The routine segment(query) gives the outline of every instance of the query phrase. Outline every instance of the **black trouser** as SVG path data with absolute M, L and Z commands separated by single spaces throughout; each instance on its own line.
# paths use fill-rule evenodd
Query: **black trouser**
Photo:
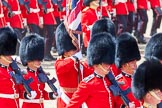
M 56 24 L 57 22 L 56 27 L 61 23 L 60 18 L 61 17 L 55 17 L 56 22 Z
M 153 14 L 153 19 L 151 31 L 151 35 L 152 35 L 157 32 L 157 28 L 159 28 L 161 23 L 162 17 L 162 9 L 161 11 L 160 7 L 155 7 L 157 8 L 152 8 Z
M 54 30 L 55 26 L 53 25 L 44 25 L 43 28 L 43 34 L 45 38 L 45 56 L 47 56 L 51 55 L 50 51 L 51 51 L 53 41 L 55 44 L 55 37 L 54 32 L 55 28 Z
M 130 33 L 132 33 L 134 24 L 134 12 L 129 12 L 128 16 L 127 25 L 127 30 L 126 31 Z
M 36 33 L 40 35 L 40 27 L 38 25 L 32 24 L 28 24 L 29 29 L 30 33 Z
M 117 15 L 117 28 L 118 26 L 117 31 L 117 35 L 120 35 L 121 33 L 126 31 L 127 25 L 127 17 L 129 16 L 125 15 Z
M 25 29 L 17 28 L 13 28 L 18 37 L 18 41 L 16 49 L 16 55 L 19 55 L 19 51 L 20 43 L 22 39 L 26 34 L 27 30 Z
M 137 30 L 142 36 L 146 31 L 148 21 L 147 10 L 143 9 L 138 9 L 137 11 L 138 19 L 139 17 L 138 22 L 138 26 Z

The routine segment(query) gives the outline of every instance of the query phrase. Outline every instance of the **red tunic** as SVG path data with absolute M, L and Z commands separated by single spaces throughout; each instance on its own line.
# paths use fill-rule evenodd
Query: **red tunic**
M 151 5 L 151 8 L 160 7 L 161 7 L 160 4 L 160 0 L 149 0 Z
M 54 4 L 53 6 L 54 8 L 54 12 L 53 12 L 55 17 L 60 17 L 60 13 L 58 9 L 58 6 Z
M 106 79 L 108 78 L 99 77 L 101 76 L 96 76 L 93 74 L 91 74 L 91 75 L 87 77 L 84 79 L 83 80 L 79 85 L 78 89 L 77 90 L 74 94 L 72 98 L 66 108 L 79 108 L 82 104 L 84 102 L 86 103 L 88 108 L 114 108 L 114 103 L 113 96 L 111 92 L 108 87 L 112 84 Z
M 143 9 L 147 10 L 148 8 L 148 3 L 147 5 L 148 1 L 149 0 L 137 0 L 137 9 Z
M 11 68 L 7 68 L 9 69 L 2 67 L 0 67 L 0 86 L 1 84 L 0 90 L 0 94 L 7 94 L 5 95 L 14 94 L 19 94 L 19 90 L 18 87 L 12 78 L 11 79 L 10 72 L 12 71 Z M 0 96 L 0 108 L 19 108 L 19 101 L 18 97 L 17 99 L 4 98 Z
M 3 9 L 2 1 L 0 0 L 0 28 L 4 27 L 5 25 L 6 27 L 6 22 Z
M 43 24 L 48 25 L 52 25 L 56 24 L 56 23 L 54 15 L 54 8 L 51 0 L 44 0 L 48 3 L 46 5 L 47 9 L 47 13 L 43 13 Z
M 33 71 L 31 70 L 27 70 L 27 74 L 25 75 L 24 76 L 24 77 L 26 80 L 30 78 L 34 79 L 33 80 L 30 84 L 30 86 L 32 90 L 32 91 L 36 91 L 37 95 L 36 96 L 33 100 L 38 99 L 43 99 L 41 98 L 49 100 L 50 99 L 49 94 L 49 93 L 44 90 L 45 88 L 45 83 L 39 81 L 38 78 L 38 72 Z M 43 103 L 37 103 L 23 102 L 22 107 L 23 108 L 44 108 L 44 107 Z M 21 91 L 20 95 L 21 97 L 19 98 L 26 99 L 26 95 L 24 98 L 24 95 L 25 91 L 23 87 L 22 86 L 20 87 Z
M 84 69 L 83 70 L 81 73 L 83 73 L 82 77 L 81 75 L 78 75 L 78 70 L 77 72 L 76 67 L 78 67 L 78 63 L 77 65 L 75 61 L 73 58 L 69 57 L 70 58 L 64 58 L 66 59 L 59 58 L 55 63 L 55 67 L 58 80 L 61 88 L 69 88 L 75 90 L 77 89 L 79 81 L 78 83 L 78 80 L 79 76 L 81 80 L 83 75 L 83 77 L 86 77 L 87 75 L 91 75 L 89 74 L 93 73 L 93 69 L 89 68 L 87 64 L 85 62 L 82 66 L 84 67 L 80 70 Z M 57 107 L 60 108 L 64 108 L 66 105 L 61 98 L 58 98 L 57 101 Z M 65 92 L 66 96 L 67 95 L 70 99 L 75 91 L 71 92 Z
M 99 13 L 100 11 L 93 9 L 89 7 L 87 7 L 83 9 L 82 13 L 81 22 L 83 34 L 83 38 L 84 46 L 87 47 L 90 40 L 90 31 L 92 27 L 92 25 L 93 25 L 95 21 L 99 19 Z
M 27 13 L 26 11 L 26 15 L 23 15 L 27 17 L 27 24 L 34 24 L 38 26 L 39 26 L 40 22 L 39 18 L 40 16 L 40 12 L 39 14 L 40 11 L 37 0 L 31 0 L 33 1 L 29 3 L 30 9 L 30 13 Z M 27 1 L 29 0 L 24 0 Z M 33 11 L 32 12 L 32 10 L 33 10 Z
M 131 88 L 131 84 L 132 78 L 131 76 L 127 74 L 122 74 L 122 73 L 117 76 L 118 77 L 118 81 L 119 83 L 122 82 L 123 83 L 124 81 L 124 84 L 120 84 L 120 86 L 123 91 L 129 89 L 127 88 Z M 141 105 L 140 101 L 135 98 L 132 92 L 129 92 L 127 95 L 128 98 L 132 103 L 133 101 L 136 107 L 140 107 Z M 119 108 L 119 105 L 120 107 L 123 103 L 124 105 L 124 103 L 120 97 L 117 98 L 118 104 L 118 108 Z
M 112 64 L 111 67 L 111 69 L 114 75 L 115 76 L 119 75 L 121 72 L 122 71 L 118 68 L 117 67 L 115 64 Z
M 128 15 L 128 9 L 126 3 L 127 2 L 123 3 L 120 2 L 114 6 L 116 10 L 116 15 Z
M 8 18 L 10 23 L 11 27 L 15 28 L 19 28 L 22 29 L 23 27 L 23 22 L 22 17 L 23 19 L 22 14 L 20 8 L 19 1 L 17 0 L 8 0 L 8 3 L 11 7 L 11 9 L 14 14 L 13 16 Z
M 126 2 L 127 6 L 129 12 L 135 12 L 135 8 L 134 3 L 133 3 L 129 0 Z

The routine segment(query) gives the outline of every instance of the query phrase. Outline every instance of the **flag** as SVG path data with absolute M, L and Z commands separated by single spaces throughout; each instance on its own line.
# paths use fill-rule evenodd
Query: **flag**
M 68 26 L 69 29 L 76 31 L 81 31 L 81 14 L 82 4 L 82 0 L 67 0 L 66 5 L 66 22 Z

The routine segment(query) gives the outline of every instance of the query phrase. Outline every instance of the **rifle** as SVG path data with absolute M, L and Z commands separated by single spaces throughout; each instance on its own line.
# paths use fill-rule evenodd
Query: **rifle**
M 14 14 L 12 11 L 11 6 L 4 0 L 2 0 L 2 2 L 3 6 L 7 8 L 8 10 L 8 17 L 11 18 Z
M 57 5 L 59 10 L 59 11 L 63 11 L 63 8 L 61 4 L 62 4 L 63 0 L 52 0 L 52 3 Z
M 122 99 L 127 106 L 129 106 L 130 101 L 126 95 L 126 93 L 124 93 L 124 92 L 120 87 L 118 83 L 115 79 L 114 74 L 113 76 L 112 72 L 109 72 L 106 76 L 110 81 L 112 84 L 110 87 L 110 89 L 115 96 L 120 95 Z
M 49 84 L 48 85 L 54 93 L 57 97 L 58 96 L 57 89 L 57 88 L 52 84 L 56 82 L 56 80 L 53 76 L 52 80 L 49 79 L 47 75 L 42 68 L 41 66 L 39 69 L 38 67 L 38 73 L 39 71 L 38 77 L 39 81 L 45 83 Z
M 27 79 L 29 80 L 24 79 L 22 73 L 23 73 L 18 66 L 15 60 L 14 59 L 10 65 L 10 67 L 11 67 L 13 71 L 11 72 L 10 73 L 11 77 L 13 78 L 17 85 L 18 83 L 18 85 L 21 84 L 24 86 L 25 90 L 29 96 L 30 94 L 31 96 L 31 92 L 32 90 L 29 85 L 33 80 L 32 78 Z
M 46 8 L 47 1 L 39 0 L 38 1 L 38 2 L 41 6 L 42 4 L 43 10 L 43 11 L 46 15 L 47 11 L 47 6 Z
M 19 0 L 20 5 L 24 5 L 27 11 L 27 13 L 30 13 L 30 5 L 29 7 L 30 0 L 26 1 L 23 0 Z

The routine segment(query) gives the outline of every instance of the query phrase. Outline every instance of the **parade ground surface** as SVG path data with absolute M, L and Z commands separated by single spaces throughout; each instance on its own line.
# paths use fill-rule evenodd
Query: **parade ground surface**
M 57 79 L 56 73 L 55 72 L 54 65 L 55 61 L 49 61 L 51 62 L 44 61 L 42 64 L 43 67 L 45 71 L 50 73 L 50 77 L 49 75 L 50 78 L 55 77 Z M 152 23 L 152 17 L 153 19 L 152 14 L 152 10 L 150 10 L 148 11 L 148 15 L 149 21 L 147 22 L 149 22 L 147 26 L 147 30 L 145 35 L 145 39 L 148 41 L 150 38 L 149 34 L 150 34 L 151 27 Z M 46 100 L 44 101 L 45 107 L 43 108 L 57 108 L 56 105 L 56 100 Z M 138 60 L 138 65 L 145 59 L 143 58 L 145 45 L 139 45 L 140 50 L 142 58 L 139 62 Z M 49 85 L 46 85 L 46 89 L 47 91 L 51 91 L 49 87 L 47 86 Z M 158 29 L 158 32 L 162 32 L 162 23 L 160 29 Z M 54 53 L 53 56 L 56 57 L 57 57 L 57 53 Z M 58 80 L 55 84 L 58 88 Z M 22 101 L 19 102 L 22 103 Z

